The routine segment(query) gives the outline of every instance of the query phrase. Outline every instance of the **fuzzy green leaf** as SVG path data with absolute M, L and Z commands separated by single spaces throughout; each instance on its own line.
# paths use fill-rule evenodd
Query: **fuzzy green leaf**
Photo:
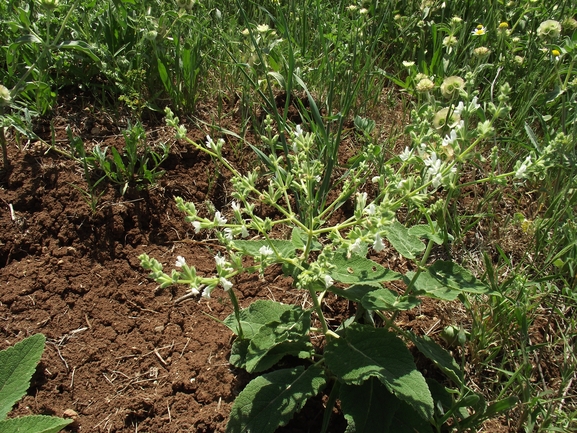
M 403 342 L 394 334 L 384 329 L 358 324 L 353 324 L 340 333 L 341 338 L 332 338 L 328 340 L 325 352 L 325 361 L 331 371 L 347 384 L 359 385 L 371 377 L 376 377 L 398 398 L 408 403 L 424 419 L 430 419 L 433 414 L 433 401 L 425 379 L 417 369 L 411 354 Z
M 337 251 L 330 262 L 336 267 L 331 271 L 330 276 L 336 281 L 348 284 L 367 283 L 372 283 L 397 280 L 401 278 L 401 275 L 388 269 L 373 261 L 357 255 L 353 255 L 347 259 L 347 251 Z
M 401 311 L 408 310 L 418 306 L 421 302 L 418 298 L 410 296 L 400 296 L 396 293 L 388 289 L 383 288 L 381 289 L 375 290 L 368 293 L 362 298 L 361 303 L 366 309 L 373 310 L 378 310 Z
M 396 250 L 404 257 L 411 259 L 415 259 L 417 254 L 425 250 L 425 245 L 417 236 L 410 234 L 409 230 L 399 222 L 397 220 L 387 228 L 386 238 Z
M 40 334 L 36 334 L 0 352 L 0 419 L 4 419 L 15 403 L 24 396 L 30 384 L 31 378 L 35 371 L 37 365 L 40 360 L 44 349 L 45 339 L 44 335 Z
M 318 366 L 312 366 L 305 370 L 301 365 L 294 368 L 279 370 L 260 376 L 252 380 L 238 396 L 234 402 L 226 429 L 226 433 L 247 433 L 251 432 L 266 433 L 273 433 L 278 427 L 286 425 L 295 413 L 302 409 L 307 399 L 316 395 L 324 388 L 326 381 L 324 370 Z
M 375 432 L 375 426 L 378 426 L 378 431 L 384 433 L 389 432 L 394 415 L 401 401 L 388 391 L 384 385 L 376 378 L 371 378 L 360 385 L 342 385 L 340 389 L 340 394 L 341 408 L 348 424 L 346 431 L 348 433 L 371 433 Z
M 377 283 L 373 284 L 358 284 L 352 285 L 345 289 L 343 289 L 333 285 L 328 290 L 344 298 L 354 302 L 361 302 L 362 298 L 370 292 L 382 289 L 382 285 Z
M 283 315 L 290 311 L 298 312 L 303 311 L 301 307 L 292 305 L 288 305 L 268 300 L 257 300 L 251 304 L 248 308 L 242 309 L 240 312 L 241 325 L 244 339 L 251 339 L 260 329 L 264 325 L 275 322 L 280 322 Z M 230 314 L 223 322 L 229 329 L 237 335 L 239 335 L 238 323 L 234 314 Z
M 427 336 L 417 336 L 411 333 L 411 339 L 415 344 L 419 351 L 423 354 L 460 387 L 463 385 L 463 372 L 453 357 L 448 352 Z
M 260 240 L 256 241 L 240 240 L 234 240 L 232 243 L 233 247 L 238 250 L 247 255 L 255 257 L 260 257 L 261 253 L 259 251 L 261 247 L 268 246 L 275 249 L 281 257 L 295 257 L 295 248 L 292 242 L 287 240 Z
M 438 245 L 443 245 L 443 237 L 437 232 L 433 232 L 428 224 L 420 224 L 410 227 L 407 232 L 411 235 L 427 239 L 434 241 Z M 436 221 L 433 226 L 438 230 Z M 448 236 L 452 239 L 452 236 Z
M 0 421 L 0 433 L 56 433 L 62 430 L 67 425 L 74 421 L 71 419 L 65 419 L 56 417 L 40 415 L 34 415 L 17 418 L 8 419 Z
M 457 264 L 451 261 L 436 261 L 427 271 L 420 274 L 415 282 L 415 288 L 418 292 L 437 299 L 452 301 L 462 292 L 477 293 L 477 294 L 489 292 L 489 288 L 477 279 L 469 272 Z M 413 278 L 415 272 L 409 272 L 405 275 L 410 279 Z

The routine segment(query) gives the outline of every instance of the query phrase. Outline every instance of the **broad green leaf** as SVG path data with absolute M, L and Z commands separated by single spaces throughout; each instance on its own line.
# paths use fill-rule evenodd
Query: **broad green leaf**
M 287 240 L 260 240 L 256 241 L 238 240 L 233 240 L 232 244 L 234 248 L 248 255 L 255 257 L 259 257 L 261 254 L 259 251 L 261 247 L 266 246 L 273 248 L 283 257 L 295 257 L 295 248 L 292 242 Z
M 386 387 L 376 378 L 371 378 L 359 385 L 342 385 L 340 391 L 341 409 L 348 423 L 346 433 L 375 433 L 377 425 L 379 433 L 385 433 L 389 432 L 394 415 L 401 401 L 388 391 Z
M 44 335 L 40 334 L 36 334 L 0 352 L 0 419 L 4 419 L 15 403 L 24 396 L 30 384 L 31 378 L 35 371 L 37 365 L 40 360 L 44 349 L 45 339 Z
M 349 287 L 345 289 L 339 288 L 333 285 L 328 290 L 344 298 L 354 302 L 361 302 L 361 299 L 368 293 L 372 291 L 378 290 L 382 288 L 381 284 L 376 283 L 374 284 L 356 284 Z
M 391 433 L 433 433 L 431 424 L 418 415 L 414 408 L 402 401 L 395 413 L 392 424 L 393 428 Z
M 438 232 L 433 232 L 428 224 L 419 224 L 421 225 L 416 225 L 409 228 L 408 231 L 409 234 L 417 237 L 422 238 L 428 239 L 434 241 L 438 245 L 443 245 L 443 238 Z M 435 221 L 434 225 L 436 230 L 438 229 Z M 450 234 L 450 238 L 453 238 Z
M 293 246 L 295 250 L 304 250 L 306 246 L 308 239 L 307 235 L 302 230 L 297 227 L 294 227 L 291 234 L 291 241 Z M 312 243 L 311 251 L 317 251 L 321 249 L 322 245 L 317 241 L 313 240 Z
M 92 60 L 97 63 L 100 63 L 100 60 L 93 51 L 91 46 L 87 43 L 83 41 L 62 41 L 56 48 L 63 49 L 69 49 L 79 51 L 87 55 Z
M 485 293 L 489 292 L 489 288 L 477 279 L 469 272 L 452 261 L 436 261 L 427 271 L 420 274 L 415 282 L 415 289 L 419 292 L 435 298 L 450 301 L 456 299 L 461 292 L 478 293 Z M 405 275 L 410 279 L 414 276 L 414 272 L 409 272 Z
M 332 259 L 331 263 L 336 267 L 331 271 L 330 276 L 336 281 L 348 284 L 365 283 L 372 283 L 397 280 L 401 278 L 401 275 L 388 269 L 373 261 L 357 255 L 353 255 L 347 259 L 347 251 L 336 251 Z
M 410 234 L 408 229 L 399 222 L 397 220 L 387 228 L 386 237 L 393 247 L 404 257 L 410 259 L 415 259 L 417 254 L 425 250 L 425 244 L 416 236 Z
M 283 304 L 268 300 L 257 300 L 251 304 L 248 308 L 242 309 L 240 312 L 241 325 L 244 339 L 251 339 L 260 329 L 264 325 L 275 322 L 280 322 L 285 318 L 291 316 L 286 316 L 287 312 L 292 312 L 297 315 L 301 314 L 304 310 L 298 306 Z M 238 323 L 234 314 L 230 314 L 223 322 L 229 329 L 237 335 L 239 335 Z
M 361 303 L 366 309 L 373 310 L 380 310 L 401 311 L 408 310 L 420 305 L 421 301 L 417 298 L 412 296 L 400 296 L 395 292 L 385 288 L 380 288 L 382 289 L 375 290 L 368 293 L 362 298 Z
M 332 338 L 328 340 L 325 352 L 325 361 L 330 370 L 346 384 L 359 385 L 371 377 L 376 377 L 398 398 L 408 403 L 424 419 L 430 419 L 433 414 L 433 401 L 427 385 L 425 379 L 417 369 L 411 354 L 403 342 L 394 334 L 384 329 L 358 324 L 354 324 L 340 332 L 341 338 Z
M 463 373 L 460 367 L 452 356 L 443 348 L 430 338 L 427 336 L 417 336 L 411 333 L 411 339 L 415 344 L 419 351 L 435 364 L 438 368 L 452 380 L 454 381 L 457 386 L 461 387 L 463 383 Z
M 302 409 L 307 399 L 316 395 L 324 388 L 326 381 L 324 370 L 318 366 L 312 366 L 305 370 L 301 365 L 294 368 L 279 370 L 260 376 L 252 380 L 237 397 L 233 405 L 226 431 L 228 433 L 246 433 L 250 432 L 267 433 L 273 433 L 278 427 L 286 425 L 295 413 Z
M 246 362 L 244 367 L 249 373 L 253 373 L 267 370 L 273 366 L 285 356 L 292 355 L 303 359 L 312 357 L 314 349 L 307 334 L 303 336 L 302 332 L 296 332 L 282 329 L 280 322 L 277 326 L 266 325 L 262 327 L 258 333 L 253 337 L 248 346 L 246 356 Z M 310 326 L 310 312 L 308 315 L 309 328 Z
M 8 419 L 0 421 L 0 433 L 56 433 L 62 430 L 67 425 L 74 421 L 71 419 L 65 419 L 56 417 L 40 415 L 33 415 L 24 417 Z

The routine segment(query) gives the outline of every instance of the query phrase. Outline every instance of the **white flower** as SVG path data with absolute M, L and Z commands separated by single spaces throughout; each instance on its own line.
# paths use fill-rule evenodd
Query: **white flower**
M 324 276 L 324 280 L 325 288 L 327 288 L 327 289 L 333 285 L 334 283 L 334 282 L 333 278 L 329 275 L 328 274 Z
M 480 104 L 478 104 L 478 98 L 476 95 L 471 101 L 468 106 L 467 109 L 469 112 L 473 112 L 480 108 Z
M 241 234 L 242 238 L 245 238 L 249 236 L 249 233 L 245 225 L 244 224 L 241 228 Z
M 373 244 L 373 249 L 377 252 L 378 252 L 382 251 L 385 247 L 385 246 L 382 241 L 382 239 L 379 233 L 377 233 L 375 237 L 375 240 Z
M 226 225 L 227 219 L 223 217 L 219 211 L 216 211 L 215 214 L 215 223 L 220 226 L 223 226 L 225 223 Z
M 218 254 L 215 256 L 214 257 L 216 264 L 217 267 L 222 267 L 226 265 L 226 261 L 225 257 L 224 257 L 219 254 Z
M 407 161 L 412 155 L 412 150 L 410 150 L 408 146 L 404 148 L 406 149 L 398 156 L 400 157 L 402 161 Z
M 201 296 L 206 299 L 210 299 L 211 295 L 212 287 L 210 286 L 206 286 L 203 291 Z
M 527 156 L 524 162 L 517 167 L 516 172 L 514 177 L 520 179 L 525 178 L 528 167 L 531 165 L 531 155 Z
M 175 266 L 180 268 L 186 265 L 186 262 L 185 258 L 181 256 L 177 256 L 177 260 L 176 261 Z
M 259 253 L 263 256 L 271 256 L 275 253 L 274 252 L 269 246 L 264 245 L 259 249 Z
M 294 133 L 295 138 L 300 136 L 304 133 L 303 132 L 302 128 L 300 124 L 297 124 Z
M 379 176 L 375 176 L 371 179 L 372 183 L 377 183 L 379 182 L 381 177 Z
M 463 101 L 460 101 L 456 107 L 454 109 L 454 113 L 458 115 L 459 115 L 463 112 L 464 108 L 464 104 Z
M 190 292 L 194 295 L 198 295 L 200 293 L 199 289 L 195 286 L 193 286 L 190 288 Z
M 219 280 L 224 290 L 227 291 L 231 289 L 233 285 L 234 284 L 222 276 Z
M 214 148 L 214 142 L 212 138 L 208 135 L 206 137 L 206 144 L 207 148 L 211 149 Z
M 268 25 L 264 24 L 260 25 L 259 24 L 256 28 L 257 32 L 262 33 L 269 32 L 267 31 L 271 28 Z
M 425 165 L 429 167 L 427 171 L 428 175 L 432 178 L 433 187 L 437 188 L 440 184 L 442 179 L 441 172 L 442 160 L 438 159 L 436 154 L 434 151 L 429 158 L 424 161 Z
M 193 221 L 192 224 L 195 230 L 195 233 L 199 233 L 199 232 L 201 228 L 201 223 L 198 221 Z
M 446 135 L 444 139 L 442 141 L 442 146 L 447 146 L 453 144 L 457 139 L 457 135 L 455 129 L 451 130 L 450 135 Z
M 239 211 L 239 213 L 241 209 L 240 204 L 235 201 L 232 201 L 231 206 L 234 212 L 235 211 Z
M 375 215 L 376 211 L 376 207 L 374 203 L 370 203 L 364 210 L 366 214 L 370 216 Z
M 224 237 L 229 240 L 233 240 L 233 232 L 232 228 L 225 228 L 224 231 Z
M 359 238 L 357 238 L 354 243 L 351 244 L 348 248 L 349 254 L 352 253 L 361 253 L 361 239 Z
M 415 65 L 415 62 L 413 61 L 403 61 L 402 63 L 405 67 L 409 68 Z

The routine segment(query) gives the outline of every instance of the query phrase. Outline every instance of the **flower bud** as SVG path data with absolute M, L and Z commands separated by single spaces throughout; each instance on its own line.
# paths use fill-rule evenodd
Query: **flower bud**
M 0 84 L 0 107 L 9 105 L 11 101 L 11 97 L 9 89 L 4 86 Z

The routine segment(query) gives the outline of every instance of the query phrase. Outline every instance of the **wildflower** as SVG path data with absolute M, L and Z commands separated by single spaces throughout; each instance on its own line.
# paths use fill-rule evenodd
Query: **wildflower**
M 473 52 L 473 55 L 478 58 L 481 59 L 487 57 L 491 52 L 491 50 L 486 47 L 482 46 L 481 47 L 475 48 Z
M 271 256 L 275 253 L 274 252 L 269 246 L 264 245 L 259 249 L 259 253 L 263 256 Z
M 454 25 L 460 24 L 462 22 L 462 18 L 461 18 L 457 16 L 454 16 L 450 19 L 450 23 Z
M 211 292 L 213 288 L 212 286 L 206 286 L 203 291 L 201 295 L 202 297 L 206 299 L 210 299 Z
M 485 33 L 487 32 L 485 27 L 481 24 L 479 24 L 472 32 L 473 35 L 480 36 L 487 34 Z
M 434 89 L 434 85 L 433 81 L 428 78 L 423 78 L 417 83 L 415 87 L 417 91 L 421 93 L 425 93 L 430 91 Z
M 516 55 L 514 58 L 514 62 L 518 65 L 522 65 L 524 62 L 524 58 L 522 56 Z
M 429 78 L 426 74 L 422 73 L 417 73 L 415 77 L 415 81 L 418 82 L 422 80 L 422 79 Z
M 435 152 L 432 152 L 431 156 L 424 161 L 425 165 L 429 167 L 427 170 L 427 174 L 431 177 L 433 187 L 437 188 L 440 184 L 442 179 L 441 172 L 442 162 L 437 156 Z
M 270 27 L 268 25 L 264 24 L 260 25 L 259 24 L 256 28 L 257 32 L 261 33 L 265 33 L 269 31 L 270 29 Z
M 399 156 L 402 161 L 407 161 L 412 155 L 412 149 L 411 151 L 407 145 L 404 150 Z
M 11 97 L 9 89 L 4 86 L 0 84 L 0 107 L 9 105 L 11 101 Z
M 186 265 L 186 262 L 185 258 L 181 256 L 177 256 L 177 260 L 176 261 L 175 266 L 180 268 Z
M 464 110 L 465 109 L 463 101 L 460 101 L 457 106 L 457 107 L 454 108 L 454 113 L 458 115 L 460 115 Z
M 298 125 L 296 125 L 294 133 L 295 138 L 302 136 L 303 132 L 302 127 L 299 123 Z
M 433 119 L 433 126 L 438 129 L 439 129 L 446 125 L 452 128 L 456 126 L 461 120 L 460 115 L 454 112 L 450 112 L 450 109 L 448 107 L 440 110 L 436 113 Z
M 362 15 L 364 15 L 368 13 L 368 10 L 366 8 L 362 8 L 359 10 L 359 14 Z
M 176 5 L 181 9 L 185 9 L 189 11 L 190 11 L 195 4 L 196 2 L 196 0 L 176 0 Z
M 360 238 L 357 238 L 348 248 L 348 256 L 352 255 L 351 254 L 351 253 L 355 253 L 357 254 L 361 253 L 361 247 L 362 247 Z
M 555 49 L 554 49 L 552 50 L 551 51 L 552 59 L 556 61 L 558 61 L 560 57 L 561 54 L 559 50 Z
M 413 61 L 402 61 L 403 65 L 407 68 L 409 68 L 415 65 L 415 62 Z
M 451 130 L 450 134 L 445 136 L 445 137 L 442 141 L 442 146 L 447 146 L 453 144 L 457 139 L 457 135 L 455 129 Z
M 348 5 L 346 9 L 350 11 L 354 11 L 357 10 L 358 7 L 355 5 Z
M 444 38 L 442 42 L 443 46 L 448 47 L 446 48 L 451 48 L 457 45 L 458 41 L 457 37 L 456 37 L 453 35 L 449 35 Z
M 245 225 L 244 224 L 241 228 L 241 234 L 242 238 L 245 238 L 249 236 L 249 233 Z
M 218 253 L 215 257 L 214 255 L 215 262 L 217 267 L 223 267 L 226 265 L 226 261 L 225 257 L 224 257 L 219 254 Z
M 231 289 L 233 285 L 234 284 L 222 276 L 219 280 L 220 283 L 225 291 L 227 291 Z
M 559 37 L 561 33 L 562 29 L 561 25 L 558 21 L 554 20 L 546 20 L 540 24 L 537 30 L 537 34 L 539 38 L 546 39 L 554 39 Z
M 527 170 L 531 164 L 531 157 L 530 155 L 526 157 L 526 159 L 521 163 L 517 163 L 516 171 L 514 177 L 520 179 L 527 177 Z
M 227 219 L 223 217 L 219 211 L 216 211 L 215 214 L 215 223 L 220 226 L 223 226 L 225 223 L 226 225 Z
M 563 33 L 568 34 L 572 34 L 576 29 L 577 31 L 577 20 L 571 17 L 563 20 L 562 25 L 561 23 L 562 27 Z
M 198 221 L 193 221 L 192 224 L 195 230 L 195 233 L 199 233 L 199 232 L 201 228 L 201 223 Z
M 41 6 L 48 10 L 54 10 L 58 7 L 59 3 L 59 0 L 41 0 Z
M 225 239 L 232 241 L 234 239 L 233 232 L 232 228 L 225 228 L 224 231 L 224 235 Z
M 208 135 L 206 137 L 206 145 L 208 149 L 212 149 L 215 148 L 215 144 L 212 138 Z
M 499 30 L 505 30 L 509 28 L 509 26 L 507 22 L 501 22 L 498 27 Z
M 385 249 L 385 245 L 383 244 L 382 239 L 379 233 L 377 233 L 375 237 L 375 241 L 373 243 L 373 250 L 377 252 L 379 252 Z
M 452 76 L 445 78 L 440 88 L 443 96 L 448 99 L 458 96 L 461 90 L 464 90 L 465 85 L 465 81 L 461 77 L 457 76 Z
M 324 275 L 324 280 L 325 288 L 327 288 L 327 289 L 333 285 L 334 284 L 334 280 L 331 276 L 327 274 L 328 275 Z
M 374 203 L 370 203 L 365 209 L 364 211 L 367 215 L 371 216 L 376 214 L 376 206 Z
M 191 291 L 189 292 L 196 296 L 197 295 L 200 293 L 198 287 L 195 286 L 191 286 L 189 291 Z
M 244 36 L 249 36 L 250 32 L 248 28 L 246 28 L 240 33 Z

